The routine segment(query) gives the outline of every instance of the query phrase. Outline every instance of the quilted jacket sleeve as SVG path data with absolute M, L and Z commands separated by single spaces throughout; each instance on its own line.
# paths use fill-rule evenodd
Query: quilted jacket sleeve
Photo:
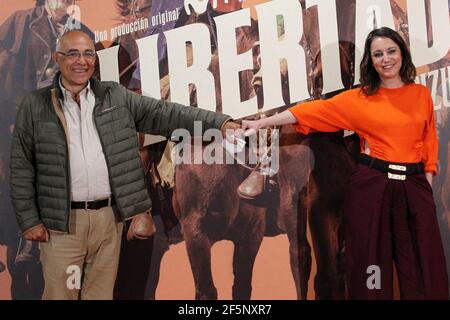
M 12 144 L 10 166 L 10 192 L 13 206 L 16 212 L 16 216 L 19 226 L 22 231 L 39 224 L 42 223 L 39 217 L 36 200 L 34 154 L 33 125 L 31 111 L 31 100 L 28 96 L 20 106 L 16 119 L 16 123 L 13 135 Z
M 139 132 L 170 137 L 172 133 L 175 129 L 182 128 L 187 129 L 193 136 L 194 132 L 194 121 L 202 121 L 202 132 L 212 128 L 220 129 L 225 121 L 231 120 L 229 116 L 205 110 L 197 107 L 185 106 L 180 104 L 152 98 L 140 95 L 128 90 L 121 86 L 120 88 L 126 96 L 128 106 L 136 124 L 136 128 Z

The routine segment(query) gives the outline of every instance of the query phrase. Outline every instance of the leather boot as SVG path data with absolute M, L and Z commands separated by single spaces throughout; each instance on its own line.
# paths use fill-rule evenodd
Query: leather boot
M 130 224 L 127 234 L 127 239 L 130 240 L 134 238 L 141 239 L 147 239 L 154 235 L 156 228 L 152 218 L 151 213 L 142 213 L 144 214 L 139 214 L 133 217 Z
M 17 255 L 14 261 L 16 265 L 24 263 L 28 263 L 32 262 L 36 260 L 35 256 L 33 254 L 33 241 L 27 240 L 24 238 L 22 238 L 20 247 L 19 247 Z
M 255 170 L 240 184 L 237 190 L 238 194 L 241 198 L 253 200 L 259 196 L 264 192 L 265 188 L 265 180 L 266 176 L 261 174 L 258 170 Z

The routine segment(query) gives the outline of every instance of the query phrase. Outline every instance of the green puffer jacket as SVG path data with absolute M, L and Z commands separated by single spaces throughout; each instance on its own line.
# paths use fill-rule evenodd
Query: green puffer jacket
M 26 97 L 20 107 L 17 115 L 12 144 L 10 170 L 11 197 L 19 225 L 22 231 L 42 223 L 50 230 L 68 232 L 70 204 L 70 186 L 68 146 L 66 136 L 67 128 L 59 99 L 62 95 L 58 82 L 60 77 L 58 73 L 52 86 L 36 91 Z M 122 218 L 125 219 L 146 211 L 152 207 L 145 183 L 144 174 L 139 155 L 137 132 L 170 137 L 172 131 L 178 128 L 184 128 L 194 133 L 194 121 L 202 121 L 204 131 L 210 128 L 220 128 L 229 117 L 198 108 L 190 107 L 138 95 L 113 82 L 101 82 L 92 77 L 90 86 L 95 95 L 94 119 L 108 167 L 111 190 Z

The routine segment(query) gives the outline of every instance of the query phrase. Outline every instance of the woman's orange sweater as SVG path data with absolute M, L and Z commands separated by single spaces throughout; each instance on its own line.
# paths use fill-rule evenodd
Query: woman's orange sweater
M 327 100 L 318 100 L 293 106 L 289 109 L 298 121 L 294 126 L 300 133 L 307 134 L 313 131 L 332 132 L 344 129 L 354 131 L 361 137 L 361 150 L 364 151 L 365 141 L 368 142 L 371 152 L 371 156 L 387 161 L 396 162 L 411 163 L 423 161 L 425 165 L 425 171 L 436 174 L 437 168 L 437 158 L 438 144 L 434 120 L 434 112 L 432 99 L 428 90 L 425 86 L 417 84 L 411 84 L 395 89 L 380 88 L 373 96 L 365 96 L 359 88 L 346 91 Z

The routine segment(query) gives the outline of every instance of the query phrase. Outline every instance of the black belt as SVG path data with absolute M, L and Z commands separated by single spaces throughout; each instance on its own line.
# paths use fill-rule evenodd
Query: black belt
M 100 200 L 90 201 L 72 201 L 71 204 L 71 209 L 79 209 L 92 210 L 96 210 L 100 209 L 104 207 L 110 206 L 115 204 L 115 200 L 113 196 L 109 198 Z
M 383 172 L 390 174 L 390 179 L 392 175 L 394 180 L 395 179 L 399 178 L 399 180 L 404 180 L 404 176 L 424 173 L 424 165 L 422 162 L 416 163 L 405 163 L 389 162 L 372 157 L 365 154 L 361 154 L 359 162 L 364 165 L 368 165 L 370 167 Z M 401 177 L 395 177 L 399 175 Z

